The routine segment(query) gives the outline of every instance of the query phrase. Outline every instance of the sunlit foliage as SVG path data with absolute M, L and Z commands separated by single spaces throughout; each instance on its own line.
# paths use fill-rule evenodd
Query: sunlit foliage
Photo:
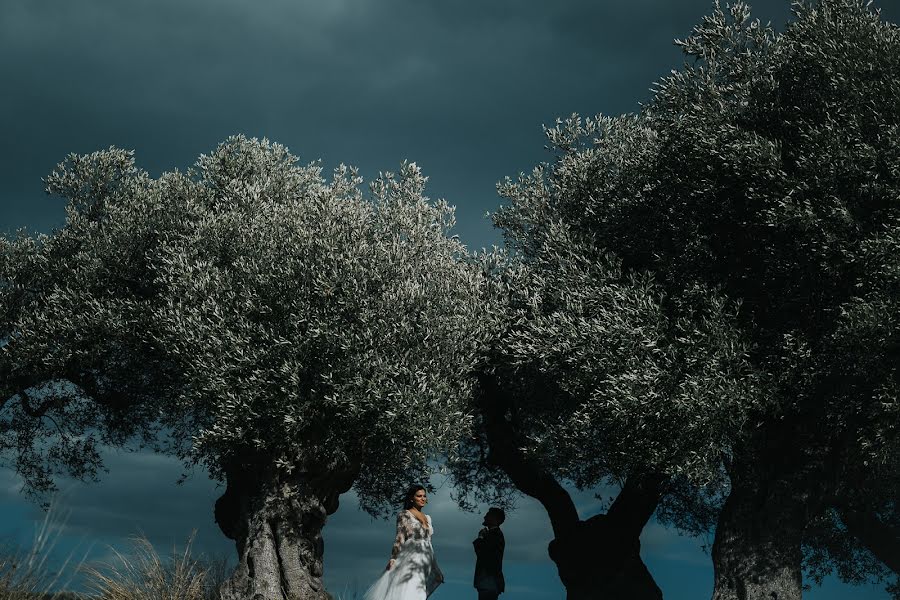
M 68 200 L 66 225 L 48 236 L 21 236 L 3 242 L 2 263 L 5 343 L 0 360 L 13 412 L 4 426 L 19 433 L 19 466 L 29 482 L 44 485 L 55 459 L 91 467 L 97 456 L 71 453 L 49 421 L 62 418 L 68 444 L 92 444 L 94 427 L 104 428 L 104 443 L 135 433 L 141 425 L 166 427 L 155 446 L 207 467 L 218 478 L 225 461 L 258 455 L 286 471 L 342 469 L 358 472 L 357 491 L 370 510 L 402 490 L 410 478 L 426 478 L 431 458 L 470 425 L 460 402 L 470 394 L 467 377 L 479 339 L 479 270 L 467 260 L 465 246 L 449 235 L 454 211 L 444 201 L 432 202 L 423 196 L 426 179 L 414 163 L 404 163 L 397 174 L 383 173 L 365 194 L 358 172 L 342 165 L 327 179 L 318 163 L 302 166 L 283 146 L 236 136 L 200 158 L 194 168 L 153 178 L 135 167 L 131 154 L 117 149 L 69 158 L 46 180 L 50 192 Z M 27 397 L 54 398 L 42 418 L 22 411 Z M 45 438 L 59 449 L 43 453 Z M 58 385 L 54 392 L 38 390 L 49 382 Z M 74 410 L 85 411 L 81 421 L 69 416 Z

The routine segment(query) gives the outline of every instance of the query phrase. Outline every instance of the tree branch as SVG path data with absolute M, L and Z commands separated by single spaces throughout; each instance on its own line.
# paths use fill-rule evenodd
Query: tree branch
M 20 395 L 22 390 L 26 390 L 38 384 L 41 380 L 36 377 L 27 378 L 21 377 L 4 377 L 2 387 L 0 387 L 0 411 L 4 408 L 9 401 Z
M 664 493 L 668 479 L 665 475 L 657 473 L 630 475 L 606 514 L 608 519 L 613 519 L 622 530 L 639 537 L 642 530 L 654 513 Z
M 879 560 L 895 573 L 900 574 L 900 531 L 879 519 L 874 512 L 870 511 L 855 510 L 846 506 L 840 506 L 838 510 L 842 520 L 851 534 L 855 537 Z
M 32 407 L 31 399 L 27 392 L 23 390 L 18 392 L 22 408 L 26 415 L 35 418 L 39 418 L 44 417 L 49 409 L 59 405 L 61 400 L 57 397 L 53 396 L 44 400 L 36 407 Z
M 114 409 L 123 407 L 127 404 L 128 400 L 121 394 L 111 391 L 102 390 L 95 377 L 84 373 L 71 371 L 66 373 L 66 379 L 80 388 L 82 392 L 98 405 Z
M 483 417 L 486 434 L 490 448 L 488 460 L 503 470 L 521 492 L 538 500 L 545 508 L 549 516 L 554 535 L 558 537 L 575 527 L 579 521 L 577 510 L 570 496 L 557 480 L 536 461 L 525 456 L 520 448 L 521 437 L 505 415 L 511 402 L 508 393 L 501 389 L 495 377 L 483 373 L 479 378 L 478 405 Z

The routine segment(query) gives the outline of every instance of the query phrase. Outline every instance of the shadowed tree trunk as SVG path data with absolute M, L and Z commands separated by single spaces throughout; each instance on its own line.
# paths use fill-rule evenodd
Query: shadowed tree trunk
M 232 575 L 220 589 L 222 600 L 322 600 L 328 597 L 322 581 L 324 545 L 321 532 L 328 516 L 337 510 L 339 495 L 349 489 L 355 477 L 353 473 L 279 475 L 270 467 L 255 468 L 250 464 L 226 469 L 227 489 L 215 504 L 215 519 L 225 535 L 236 542 L 239 561 Z
M 775 423 L 769 423 L 757 430 L 746 446 L 755 450 L 747 453 L 738 452 L 729 469 L 731 489 L 718 518 L 712 552 L 714 571 L 714 587 L 713 600 L 800 600 L 802 593 L 802 549 L 803 537 L 812 515 L 824 509 L 823 503 L 835 465 L 827 460 L 827 452 L 818 458 L 809 450 L 815 425 L 805 421 L 801 415 L 794 415 Z
M 485 376 L 480 381 L 481 390 L 480 403 L 490 450 L 488 460 L 503 470 L 521 492 L 539 501 L 547 511 L 555 538 L 549 545 L 549 555 L 557 566 L 560 579 L 567 591 L 567 600 L 662 600 L 662 593 L 640 557 L 640 533 L 655 511 L 664 491 L 665 477 L 655 474 L 629 477 L 620 493 L 607 513 L 581 520 L 569 494 L 543 466 L 520 451 L 520 436 L 507 416 L 511 400 L 499 387 L 494 378 Z
M 570 600 L 595 599 L 637 599 L 658 600 L 662 598 L 662 593 L 640 557 L 640 533 L 654 512 L 662 494 L 663 477 L 656 475 L 630 477 L 606 514 L 597 515 L 575 523 L 573 527 L 558 533 L 549 546 L 549 554 L 556 564 Z
M 851 461 L 845 458 L 846 447 L 853 439 L 851 429 L 825 446 L 816 447 L 817 422 L 796 414 L 777 424 L 771 423 L 759 429 L 749 446 L 756 451 L 743 456 L 729 468 L 732 486 L 718 519 L 712 553 L 715 589 L 712 600 L 800 600 L 802 593 L 802 548 L 809 524 L 830 508 L 836 510 L 849 534 L 855 537 L 879 560 L 896 573 L 900 567 L 900 536 L 891 518 L 883 519 L 864 501 L 855 504 L 851 497 L 867 487 L 864 482 L 856 483 L 852 494 L 841 488 L 847 484 L 840 469 Z
M 786 484 L 781 486 L 765 481 L 743 481 L 735 479 L 718 521 L 712 552 L 714 568 L 714 600 L 800 600 L 802 587 L 801 564 L 802 556 L 801 545 L 806 516 L 805 504 L 793 494 Z

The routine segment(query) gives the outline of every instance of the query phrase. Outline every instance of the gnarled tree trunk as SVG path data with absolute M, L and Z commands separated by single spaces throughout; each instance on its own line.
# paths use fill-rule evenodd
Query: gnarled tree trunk
M 352 485 L 354 473 L 301 473 L 289 476 L 278 474 L 272 467 L 245 464 L 226 468 L 227 490 L 216 502 L 215 513 L 216 520 L 225 535 L 236 542 L 239 562 L 232 575 L 220 589 L 222 600 L 323 600 L 327 597 L 322 580 L 324 545 L 321 532 L 328 516 L 338 508 L 338 496 Z
M 556 563 L 560 578 L 566 588 L 568 600 L 662 600 L 662 593 L 640 556 L 640 534 L 660 500 L 664 478 L 655 476 L 630 477 L 607 513 L 594 516 L 558 533 L 549 546 L 550 557 Z
M 488 460 L 504 470 L 519 490 L 541 502 L 548 514 L 555 537 L 547 547 L 551 558 L 557 566 L 560 579 L 567 591 L 567 600 L 662 600 L 662 593 L 640 557 L 640 533 L 655 511 L 664 491 L 667 479 L 657 474 L 630 477 L 607 513 L 582 521 L 569 494 L 549 472 L 533 458 L 521 453 L 521 436 L 507 416 L 512 401 L 492 377 L 485 375 L 480 380 L 481 389 L 480 406 L 490 450 Z
M 714 589 L 713 600 L 799 600 L 802 594 L 801 551 L 802 537 L 807 518 L 805 503 L 787 483 L 780 484 L 770 481 L 745 481 L 735 479 L 718 521 L 712 552 L 714 568 Z

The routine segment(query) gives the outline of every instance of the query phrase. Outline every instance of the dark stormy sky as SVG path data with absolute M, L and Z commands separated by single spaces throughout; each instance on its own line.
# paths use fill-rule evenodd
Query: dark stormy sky
M 541 128 L 561 115 L 632 112 L 648 97 L 651 83 L 683 61 L 672 40 L 685 36 L 713 4 L 703 0 L 0 0 L 0 229 L 46 231 L 62 222 L 62 204 L 43 195 L 41 179 L 69 152 L 84 153 L 114 145 L 135 150 L 139 165 L 152 173 L 189 166 L 230 134 L 266 137 L 286 145 L 305 162 L 320 158 L 328 169 L 342 162 L 358 166 L 367 178 L 412 159 L 430 176 L 429 194 L 457 205 L 458 235 L 473 248 L 500 242 L 484 215 L 498 206 L 494 183 L 546 159 Z M 143 532 L 163 551 L 181 543 L 196 529 L 195 549 L 212 554 L 234 553 L 212 521 L 212 504 L 219 493 L 201 471 L 178 487 L 179 465 L 167 457 L 109 452 L 110 473 L 94 486 L 62 481 L 59 503 L 66 518 L 56 554 L 78 548 L 99 559 L 126 548 L 128 535 Z M 359 511 L 351 493 L 326 527 L 326 579 L 332 591 L 348 597 L 371 582 L 386 562 L 393 524 L 374 520 Z M 507 521 L 509 599 L 562 599 L 563 592 L 545 552 L 550 533 L 547 519 L 535 504 L 524 500 Z M 643 554 L 668 600 L 710 597 L 712 573 L 702 540 L 687 539 L 652 523 L 643 537 Z M 449 581 L 435 598 L 456 598 L 468 595 L 473 562 L 470 543 L 481 517 L 457 510 L 444 484 L 429 505 L 436 524 L 435 548 Z M 10 471 L 0 471 L 0 534 L 28 542 L 41 514 L 18 494 L 18 480 Z M 849 588 L 830 580 L 808 598 L 888 598 L 879 587 Z M 754 15 L 781 27 L 790 16 L 788 0 L 757 0 Z M 879 2 L 887 19 L 900 20 L 898 0 Z M 584 515 L 597 505 L 591 493 L 576 495 Z

